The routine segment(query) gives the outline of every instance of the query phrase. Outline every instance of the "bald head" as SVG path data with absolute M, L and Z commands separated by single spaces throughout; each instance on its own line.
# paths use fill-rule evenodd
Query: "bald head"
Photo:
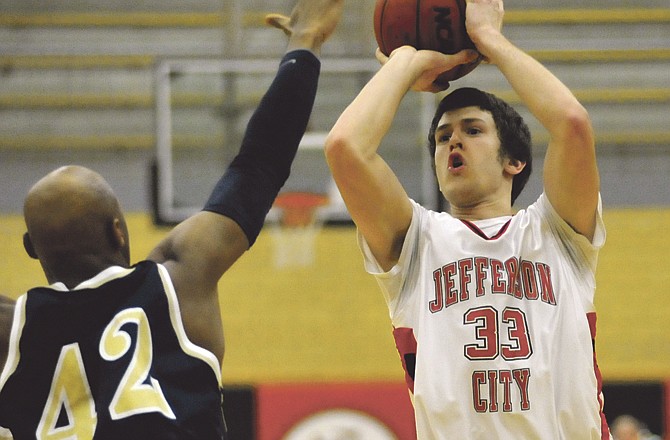
M 83 269 L 88 273 L 94 269 L 89 266 L 102 266 L 121 263 L 128 264 L 129 256 L 128 250 L 127 231 L 118 200 L 109 184 L 98 174 L 91 170 L 80 166 L 65 166 L 57 169 L 39 180 L 30 190 L 24 202 L 24 216 L 34 257 L 39 258 L 46 273 L 51 282 L 62 281 L 64 275 L 71 277 Z M 120 243 L 118 233 L 124 235 Z

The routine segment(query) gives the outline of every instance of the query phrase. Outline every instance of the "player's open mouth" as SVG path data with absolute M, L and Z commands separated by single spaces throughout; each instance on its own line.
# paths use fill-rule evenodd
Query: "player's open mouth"
M 457 170 L 463 167 L 464 166 L 464 162 L 462 156 L 458 153 L 454 153 L 450 154 L 449 159 L 448 168 L 451 170 Z

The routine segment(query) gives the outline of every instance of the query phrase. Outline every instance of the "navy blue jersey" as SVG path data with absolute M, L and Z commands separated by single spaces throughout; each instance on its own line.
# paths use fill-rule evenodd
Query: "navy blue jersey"
M 219 361 L 212 353 L 190 342 L 185 334 L 174 289 L 165 267 L 145 260 L 129 269 L 112 267 L 70 291 L 60 284 L 32 289 L 17 301 L 7 362 L 0 378 L 0 425 L 10 429 L 16 439 L 162 439 L 223 439 L 225 428 L 222 411 L 221 376 Z

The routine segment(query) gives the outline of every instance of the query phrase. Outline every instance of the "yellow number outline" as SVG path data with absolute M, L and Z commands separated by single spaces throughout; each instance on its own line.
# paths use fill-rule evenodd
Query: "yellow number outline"
M 97 423 L 97 415 L 89 384 L 84 367 L 80 349 L 78 343 L 73 343 L 64 346 L 61 350 L 52 381 L 51 388 L 36 433 L 36 439 L 43 440 L 92 439 Z M 66 411 L 69 424 L 57 428 L 58 419 L 62 409 Z
M 110 361 L 118 360 L 130 350 L 131 344 L 130 335 L 121 329 L 126 324 L 137 325 L 137 339 L 131 361 L 124 374 L 109 406 L 110 415 L 113 420 L 117 420 L 137 414 L 153 412 L 158 412 L 171 419 L 177 419 L 163 393 L 159 382 L 150 375 L 153 358 L 151 331 L 146 313 L 140 308 L 131 308 L 120 311 L 106 327 L 100 340 L 99 351 L 103 359 Z
M 131 335 L 121 328 L 127 325 L 134 325 L 137 330 L 135 345 L 130 361 L 109 405 L 108 409 L 112 420 L 117 420 L 139 414 L 157 412 L 170 419 L 177 419 L 165 397 L 159 382 L 150 375 L 153 358 L 153 346 L 149 321 L 143 308 L 129 308 L 117 313 L 104 330 L 99 343 L 99 354 L 106 361 L 116 361 L 129 352 L 132 345 Z M 62 347 L 54 373 L 50 390 L 36 433 L 36 438 L 40 440 L 78 440 L 92 439 L 97 425 L 97 415 L 94 401 L 82 358 L 81 351 L 78 343 L 72 343 Z M 66 412 L 68 425 L 56 427 L 62 410 Z

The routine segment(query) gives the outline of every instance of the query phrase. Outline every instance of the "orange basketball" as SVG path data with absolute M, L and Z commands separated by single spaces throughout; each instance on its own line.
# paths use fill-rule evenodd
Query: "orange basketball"
M 426 49 L 438 51 L 447 54 L 454 54 L 464 49 L 475 48 L 466 31 L 465 22 L 466 0 L 376 0 L 374 15 L 374 31 L 379 48 L 387 56 L 395 49 L 403 45 L 409 45 L 419 49 Z M 480 62 L 459 66 L 441 75 L 437 81 L 450 81 L 460 78 L 473 70 Z

